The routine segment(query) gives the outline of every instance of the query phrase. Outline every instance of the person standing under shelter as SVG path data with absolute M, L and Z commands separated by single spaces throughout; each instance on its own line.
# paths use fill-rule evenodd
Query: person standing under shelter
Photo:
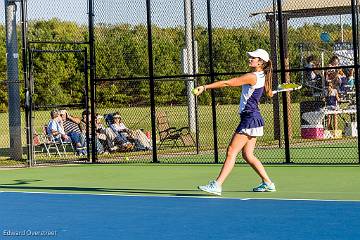
M 306 74 L 307 72 L 307 80 L 311 83 L 309 84 L 314 85 L 314 83 L 316 80 L 317 75 L 313 68 L 316 68 L 318 64 L 317 61 L 317 60 L 314 55 L 309 55 L 306 59 L 306 63 L 305 68 L 307 69 Z
M 353 91 L 354 89 L 355 84 L 354 77 L 354 70 L 355 69 L 351 68 L 348 73 L 347 79 L 347 83 L 348 91 Z
M 326 72 L 326 79 L 327 83 L 331 82 L 332 83 L 334 88 L 338 88 L 339 83 L 338 78 L 338 71 L 340 71 L 336 68 L 331 68 L 333 69 L 327 69 Z M 335 55 L 333 56 L 332 56 L 329 62 L 328 66 L 329 68 L 334 67 L 338 67 L 340 62 L 339 57 Z
M 339 95 L 337 89 L 334 88 L 332 83 L 330 81 L 328 84 L 326 99 L 326 105 L 328 110 L 337 110 L 338 108 L 338 101 L 340 100 Z M 337 114 L 329 114 L 327 117 L 327 124 L 328 130 L 337 130 Z
M 308 82 L 304 83 L 310 87 L 311 87 L 312 92 L 313 96 L 316 92 L 322 91 L 322 76 L 318 70 L 314 70 L 314 68 L 317 68 L 319 64 L 319 62 L 317 58 L 313 55 L 311 53 L 306 59 L 306 63 L 305 68 L 307 69 L 306 74 L 306 81 Z

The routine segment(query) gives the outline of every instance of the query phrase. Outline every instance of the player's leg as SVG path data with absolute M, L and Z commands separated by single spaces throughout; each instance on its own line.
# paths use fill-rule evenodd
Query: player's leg
M 262 179 L 262 183 L 257 187 L 252 190 L 257 191 L 261 191 L 259 192 L 268 191 L 276 191 L 275 185 L 271 180 L 268 175 L 262 163 L 258 160 L 254 154 L 254 151 L 256 143 L 256 137 L 249 137 L 249 139 L 245 145 L 242 150 L 242 155 L 244 159 L 256 172 L 260 177 Z
M 330 130 L 331 130 L 331 115 L 328 115 L 327 118 L 327 129 Z
M 235 133 L 228 147 L 226 155 L 226 158 L 218 177 L 216 181 L 221 185 L 222 185 L 232 170 L 235 164 L 237 155 L 243 148 L 249 139 L 249 137 L 248 136 L 243 134 Z
M 242 156 L 247 163 L 253 168 L 260 177 L 261 178 L 263 182 L 271 183 L 271 181 L 266 172 L 262 164 L 254 155 L 254 151 L 256 143 L 256 137 L 248 137 L 250 138 L 242 150 Z
M 209 184 L 197 187 L 201 190 L 212 194 L 218 195 L 221 195 L 222 189 L 222 185 L 225 180 L 230 173 L 234 166 L 236 159 L 237 154 L 241 151 L 242 147 L 246 144 L 247 139 L 246 135 L 235 133 L 233 136 L 229 146 L 228 147 L 225 161 L 218 177 L 216 181 L 214 180 L 209 182 Z
M 333 130 L 337 130 L 338 128 L 337 114 L 334 114 L 334 119 L 333 117 L 334 121 L 334 125 L 332 126 L 334 126 Z

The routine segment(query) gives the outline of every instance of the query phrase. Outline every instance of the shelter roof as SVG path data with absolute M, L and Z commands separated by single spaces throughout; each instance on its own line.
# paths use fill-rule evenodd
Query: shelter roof
M 282 8 L 283 14 L 290 18 L 299 18 L 308 17 L 323 16 L 338 15 L 351 14 L 351 0 L 333 0 L 329 1 L 325 0 L 288 0 L 282 4 Z M 257 12 L 250 14 L 254 16 L 260 14 L 273 15 L 274 11 L 273 6 L 271 6 Z

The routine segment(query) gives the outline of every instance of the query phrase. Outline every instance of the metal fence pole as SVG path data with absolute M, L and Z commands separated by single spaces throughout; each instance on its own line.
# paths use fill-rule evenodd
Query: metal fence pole
M 32 144 L 33 134 L 32 118 L 30 111 L 31 103 L 31 94 L 29 86 L 29 82 L 27 68 L 28 67 L 27 62 L 27 0 L 21 0 L 21 14 L 22 36 L 22 61 L 23 73 L 25 96 L 25 111 L 26 131 L 27 153 L 27 162 L 29 167 L 33 166 L 33 146 Z
M 96 150 L 95 131 L 95 77 L 95 50 L 94 29 L 94 8 L 93 1 L 95 0 L 89 0 L 88 5 L 89 9 L 89 27 L 89 40 L 90 70 L 90 91 L 91 113 L 91 119 L 92 117 L 91 126 L 92 124 L 91 132 L 92 136 L 91 141 L 92 147 L 91 162 L 94 163 L 96 162 L 97 154 Z M 89 147 L 88 150 L 89 152 Z M 89 153 L 88 156 L 89 158 Z
M 285 54 L 283 37 L 283 20 L 282 11 L 281 0 L 277 0 L 278 10 L 278 21 L 279 25 L 278 29 L 279 35 L 279 45 L 280 57 L 281 73 L 281 77 L 283 84 L 286 80 L 285 63 Z M 288 124 L 289 126 L 288 117 L 288 107 L 286 95 L 288 93 L 284 92 L 283 91 L 282 97 L 283 105 L 283 109 L 284 131 L 285 153 L 285 160 L 286 164 L 291 162 L 290 152 L 289 135 L 289 131 Z
M 189 74 L 193 75 L 195 73 L 194 69 L 195 65 L 194 60 L 194 43 L 193 24 L 194 20 L 193 19 L 193 5 L 192 0 L 184 0 L 184 5 L 185 27 L 185 41 L 186 47 L 185 45 L 186 52 L 185 56 L 186 56 L 184 64 L 185 65 L 184 69 L 188 70 L 183 74 Z M 194 88 L 194 77 L 188 77 L 186 82 L 187 88 L 188 112 L 188 122 L 190 130 L 194 133 L 196 131 L 195 106 L 195 96 L 191 93 Z
M 6 12 L 6 38 L 7 60 L 7 70 L 8 92 L 8 107 L 9 125 L 10 145 L 9 154 L 11 159 L 18 160 L 22 160 L 22 153 L 21 128 L 20 100 L 20 87 L 18 67 L 18 60 L 19 56 L 18 51 L 18 46 L 16 26 L 16 6 L 15 1 L 5 0 Z
M 212 32 L 211 11 L 211 1 L 207 0 L 207 10 L 208 30 L 208 40 L 209 54 L 210 76 L 212 84 L 215 80 L 214 67 L 213 59 L 212 38 Z M 217 127 L 216 106 L 215 91 L 211 89 L 212 109 L 212 118 L 213 126 L 214 146 L 214 157 L 215 163 L 219 163 L 218 148 L 218 136 Z
M 355 81 L 356 101 L 357 117 L 357 132 L 359 133 L 360 114 L 360 96 L 359 75 L 359 71 L 358 50 L 358 27 L 357 6 L 357 1 L 355 0 L 351 0 L 352 18 L 352 31 L 353 45 L 354 63 L 355 71 L 354 75 Z M 360 152 L 360 147 L 359 134 L 358 136 L 358 155 Z M 359 164 L 360 162 L 360 156 L 359 159 Z
M 147 0 L 146 2 L 147 12 L 147 18 L 148 50 L 149 77 L 150 85 L 150 92 L 151 114 L 151 124 L 152 132 L 153 154 L 153 162 L 155 163 L 159 162 L 157 156 L 156 136 L 155 111 L 155 90 L 154 69 L 153 60 L 152 41 L 151 10 L 151 0 Z

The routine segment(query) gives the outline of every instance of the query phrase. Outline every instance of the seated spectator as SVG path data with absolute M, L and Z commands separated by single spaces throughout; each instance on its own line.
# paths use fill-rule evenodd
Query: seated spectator
M 113 131 L 109 128 L 105 127 L 102 123 L 103 116 L 99 114 L 96 114 L 95 118 L 96 122 L 95 121 L 96 131 L 96 136 L 99 141 L 100 141 L 104 148 L 104 153 L 112 152 L 117 150 L 118 148 L 119 147 L 115 146 L 113 140 L 116 137 L 110 137 L 114 135 Z
M 132 137 L 135 139 L 136 148 L 139 150 L 153 150 L 151 141 L 142 130 L 138 129 L 136 130 L 132 130 L 131 133 Z
M 60 116 L 62 120 L 62 122 L 63 128 L 65 132 L 70 138 L 75 148 L 78 155 L 86 155 L 86 149 L 84 145 L 84 141 L 81 140 L 81 132 L 78 124 L 79 124 L 81 120 L 79 118 L 71 116 L 72 115 L 68 114 L 66 110 L 60 110 Z
M 119 113 L 115 113 L 113 116 L 113 124 L 110 125 L 110 128 L 117 134 L 117 138 L 122 138 L 126 139 L 130 142 L 133 142 L 136 150 L 152 150 L 152 145 L 150 141 L 146 136 L 140 129 L 136 130 L 131 130 L 125 126 L 125 125 L 121 120 Z
M 50 113 L 51 119 L 48 124 L 47 129 L 47 134 L 48 136 L 52 136 L 56 141 L 62 141 L 67 142 L 71 141 L 70 137 L 66 135 L 66 134 L 61 124 L 61 118 L 58 110 L 52 110 Z
M 87 125 L 89 129 L 89 134 L 90 140 L 92 136 L 91 135 L 91 113 L 86 110 L 82 112 L 82 119 L 80 120 L 79 127 L 81 131 L 82 138 L 85 139 L 85 143 L 87 141 L 86 134 L 87 129 L 86 131 Z M 105 153 L 104 148 L 104 147 L 97 137 L 95 137 L 96 147 L 96 149 L 98 154 L 102 154 Z M 87 117 L 89 120 L 89 125 L 87 122 Z
M 131 150 L 134 148 L 134 144 L 132 144 L 128 138 L 130 132 L 128 128 L 121 122 L 121 118 L 118 112 L 115 112 L 113 116 L 113 121 L 110 127 L 113 132 L 113 135 L 109 137 L 114 141 L 114 142 L 118 144 L 122 147 L 126 149 Z

